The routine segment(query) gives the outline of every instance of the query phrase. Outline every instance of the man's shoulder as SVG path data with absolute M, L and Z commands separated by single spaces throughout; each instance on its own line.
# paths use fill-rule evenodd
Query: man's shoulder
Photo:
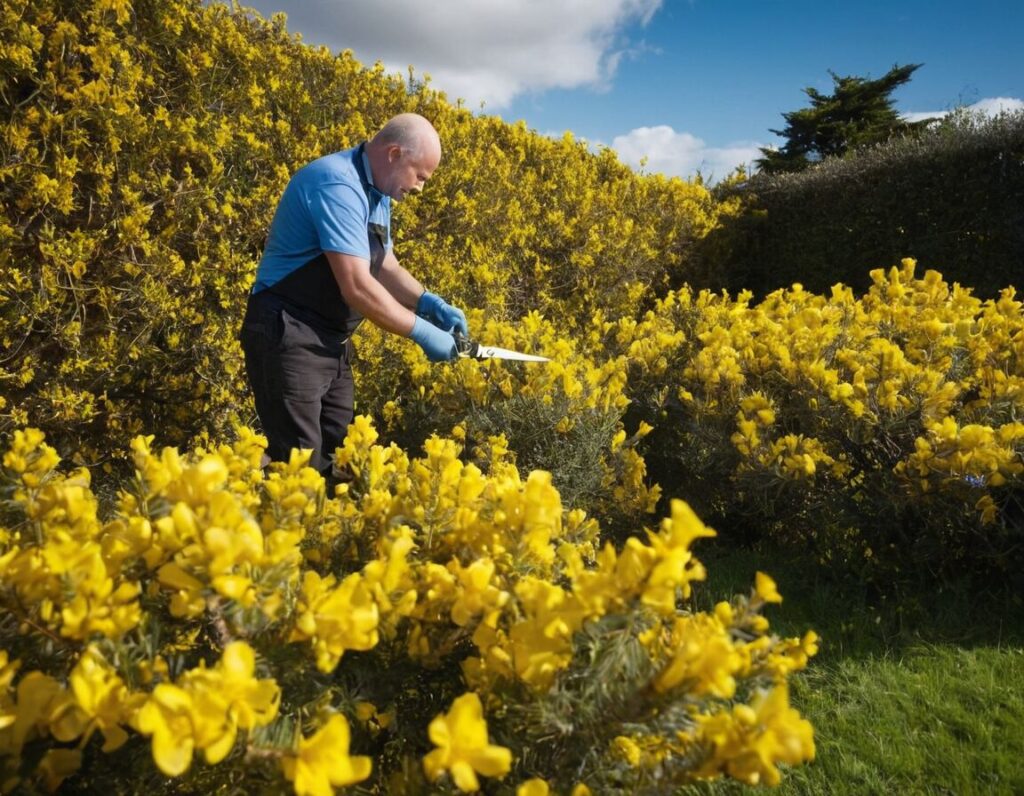
M 336 152 L 323 156 L 311 162 L 299 170 L 296 174 L 302 181 L 311 184 L 327 185 L 333 183 L 346 184 L 361 187 L 360 177 L 355 164 L 355 148 Z

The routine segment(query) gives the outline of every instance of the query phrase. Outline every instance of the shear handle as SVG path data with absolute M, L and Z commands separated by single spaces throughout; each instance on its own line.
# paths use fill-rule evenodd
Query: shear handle
M 478 343 L 456 332 L 453 335 L 459 355 L 463 357 L 468 357 L 472 358 L 477 356 L 480 347 Z

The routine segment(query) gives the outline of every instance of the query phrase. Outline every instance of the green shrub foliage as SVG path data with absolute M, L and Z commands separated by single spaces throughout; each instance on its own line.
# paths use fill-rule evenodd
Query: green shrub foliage
M 839 281 L 860 290 L 869 287 L 867 272 L 909 256 L 940 270 L 948 281 L 974 287 L 981 297 L 995 297 L 1002 288 L 1019 282 L 1024 253 L 1024 112 L 988 118 L 958 113 L 918 135 L 895 140 L 839 158 L 828 158 L 800 174 L 757 175 L 745 182 L 722 187 L 723 193 L 742 195 L 744 210 L 698 244 L 702 286 L 733 291 L 749 289 L 759 296 L 798 282 L 813 291 L 824 291 Z

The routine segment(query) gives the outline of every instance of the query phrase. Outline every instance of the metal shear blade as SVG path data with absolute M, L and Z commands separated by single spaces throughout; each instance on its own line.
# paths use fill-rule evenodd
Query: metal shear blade
M 491 346 L 479 346 L 474 357 L 482 359 L 493 358 L 512 360 L 535 362 L 544 362 L 551 361 L 546 357 L 522 353 L 502 348 Z
M 463 358 L 486 359 L 502 359 L 535 362 L 546 362 L 551 360 L 546 357 L 522 353 L 494 346 L 483 346 L 460 335 L 455 335 L 459 356 Z

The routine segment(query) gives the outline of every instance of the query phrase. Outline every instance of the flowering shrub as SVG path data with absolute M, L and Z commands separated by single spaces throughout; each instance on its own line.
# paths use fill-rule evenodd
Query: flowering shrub
M 199 436 L 224 437 L 237 419 L 254 420 L 241 369 L 241 354 L 235 338 L 275 204 L 292 172 L 312 159 L 363 141 L 397 111 L 418 111 L 432 120 L 442 136 L 445 159 L 425 194 L 396 208 L 394 231 L 399 259 L 431 288 L 467 308 L 487 308 L 492 319 L 510 321 L 537 310 L 569 332 L 597 309 L 630 312 L 665 288 L 680 270 L 688 243 L 712 227 L 719 211 L 704 186 L 634 174 L 608 150 L 596 154 L 570 137 L 558 141 L 451 104 L 423 83 L 386 75 L 382 67 L 365 68 L 351 56 L 307 46 L 288 34 L 281 15 L 268 22 L 252 12 L 198 0 L 80 0 L 23 0 L 0 10 L 0 110 L 0 434 L 33 424 L 83 464 L 110 464 L 138 433 L 159 431 L 161 443 L 184 445 Z M 392 385 L 407 382 L 407 363 L 370 337 L 361 348 L 368 369 Z M 367 410 L 375 413 L 395 394 L 362 394 Z
M 475 336 L 522 352 L 535 352 L 552 358 L 544 364 L 499 360 L 463 360 L 448 366 L 430 365 L 418 350 L 369 329 L 366 335 L 400 361 L 401 382 L 382 380 L 374 367 L 357 372 L 360 395 L 367 395 L 370 405 L 381 404 L 378 414 L 389 437 L 408 449 L 416 449 L 434 431 L 448 430 L 459 439 L 469 455 L 486 458 L 497 436 L 521 470 L 547 469 L 566 506 L 584 509 L 601 517 L 607 531 L 612 524 L 633 527 L 654 511 L 660 495 L 659 486 L 649 484 L 643 459 L 636 451 L 637 442 L 651 430 L 645 425 L 627 431 L 622 419 L 628 403 L 626 381 L 630 363 L 625 356 L 589 357 L 575 338 L 562 327 L 532 312 L 513 325 L 471 310 L 468 320 Z
M 826 296 L 805 292 L 799 285 L 773 293 L 752 307 L 749 295 L 733 297 L 683 289 L 669 294 L 640 321 L 603 322 L 593 344 L 605 352 L 628 351 L 631 369 L 629 396 L 637 413 L 657 428 L 641 451 L 667 494 L 686 494 L 703 513 L 725 527 L 812 546 L 825 561 L 842 562 L 869 577 L 889 577 L 903 570 L 950 576 L 968 570 L 1012 572 L 1020 563 L 1021 491 L 1024 480 L 1024 314 L 1012 287 L 997 299 L 981 301 L 960 285 L 949 286 L 935 270 L 915 278 L 915 261 L 906 259 L 899 268 L 872 271 L 873 287 L 861 297 L 839 284 Z
M 761 607 L 782 600 L 768 576 L 759 573 L 752 593 L 700 614 L 686 607 L 692 583 L 706 574 L 690 548 L 697 539 L 715 534 L 678 500 L 660 526 L 617 547 L 600 543 L 598 523 L 577 509 L 566 512 L 547 472 L 535 471 L 523 480 L 496 439 L 483 468 L 461 461 L 458 440 L 431 436 L 420 459 L 379 443 L 372 423 L 360 415 L 336 457 L 354 476 L 331 497 L 302 453 L 264 473 L 258 468 L 265 441 L 242 428 L 237 442 L 180 453 L 139 436 L 132 444 L 136 473 L 110 517 L 101 518 L 85 468 L 62 474 L 57 456 L 37 430 L 18 431 L 3 458 L 2 489 L 7 511 L 0 541 L 0 743 L 3 788 L 77 786 L 175 777 L 182 791 L 210 792 L 228 783 L 247 791 L 288 779 L 296 793 L 325 793 L 356 782 L 394 792 L 476 790 L 484 777 L 503 781 L 507 787 L 587 793 L 726 775 L 751 783 L 778 781 L 779 766 L 813 758 L 812 728 L 788 704 L 785 680 L 816 652 L 816 636 L 782 639 L 770 634 Z

